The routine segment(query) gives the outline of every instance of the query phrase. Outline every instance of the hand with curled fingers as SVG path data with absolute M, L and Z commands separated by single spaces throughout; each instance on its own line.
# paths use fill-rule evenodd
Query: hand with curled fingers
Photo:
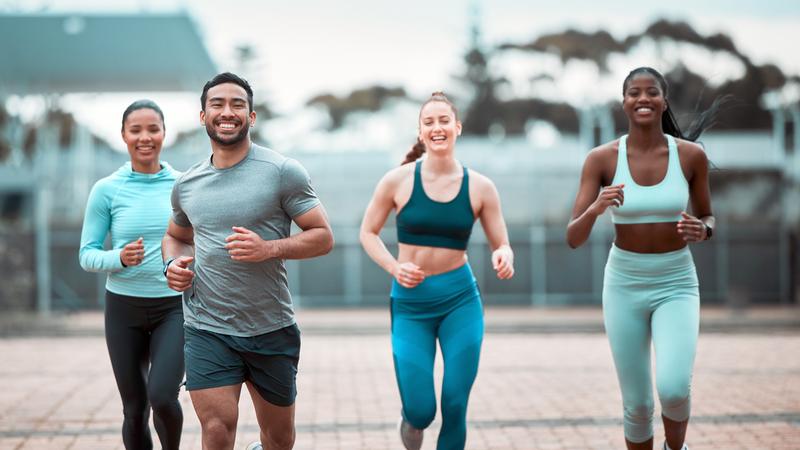
M 513 277 L 514 273 L 514 255 L 510 246 L 506 245 L 502 245 L 493 252 L 491 258 L 493 267 L 496 273 L 498 279 L 509 279 Z
M 182 256 L 174 259 L 168 266 L 166 272 L 166 276 L 168 287 L 179 292 L 183 292 L 191 286 L 194 276 L 194 272 L 187 267 L 193 262 L 194 257 L 188 256 Z
M 262 239 L 259 235 L 252 231 L 243 227 L 234 226 L 232 229 L 234 233 L 227 237 L 225 247 L 233 260 L 245 262 L 260 262 L 273 257 L 270 252 L 270 247 L 269 242 Z
M 682 219 L 677 222 L 677 232 L 685 242 L 696 242 L 705 240 L 707 236 L 707 232 L 705 223 L 699 219 L 685 212 L 681 212 Z
M 136 241 L 130 242 L 123 247 L 120 253 L 120 260 L 124 267 L 136 266 L 142 263 L 145 253 L 143 242 L 143 238 L 139 237 Z
M 405 262 L 403 263 L 399 263 L 395 268 L 392 274 L 393 276 L 401 286 L 408 288 L 413 288 L 422 282 L 425 277 L 425 273 L 415 264 L 411 262 Z
M 599 216 L 603 214 L 609 206 L 621 207 L 624 203 L 624 184 L 618 184 L 604 187 L 600 191 L 597 198 L 590 207 L 595 215 Z

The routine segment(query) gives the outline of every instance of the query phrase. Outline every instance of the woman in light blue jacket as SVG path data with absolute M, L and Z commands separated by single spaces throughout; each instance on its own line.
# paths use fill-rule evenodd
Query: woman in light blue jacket
M 175 180 L 180 173 L 159 159 L 165 133 L 163 113 L 153 101 L 141 100 L 131 103 L 122 116 L 122 137 L 127 145 L 131 160 L 110 175 L 98 181 L 90 192 L 82 231 L 79 258 L 83 270 L 107 273 L 105 308 L 105 334 L 111 362 L 123 405 L 123 442 L 127 450 L 152 449 L 153 445 L 148 425 L 150 406 L 153 410 L 154 425 L 164 450 L 179 448 L 183 419 L 182 409 L 177 397 L 184 372 L 183 345 L 183 319 L 181 295 L 167 287 L 162 268 L 160 244 L 171 213 L 170 194 Z M 112 249 L 104 249 L 104 241 L 110 232 Z

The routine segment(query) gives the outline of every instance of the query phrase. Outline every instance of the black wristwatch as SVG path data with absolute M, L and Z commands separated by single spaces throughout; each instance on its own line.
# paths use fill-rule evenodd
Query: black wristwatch
M 708 240 L 712 238 L 713 234 L 713 228 L 708 225 L 709 224 L 704 223 L 706 234 L 705 240 Z
M 162 271 L 163 275 L 166 277 L 167 272 L 169 265 L 177 258 L 173 258 L 175 257 L 167 259 L 167 260 L 164 264 Z

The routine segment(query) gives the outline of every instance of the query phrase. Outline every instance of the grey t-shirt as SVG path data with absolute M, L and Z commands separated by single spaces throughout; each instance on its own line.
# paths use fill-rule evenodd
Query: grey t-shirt
M 186 324 L 195 328 L 233 336 L 255 336 L 289 326 L 295 322 L 284 261 L 280 259 L 271 259 L 258 263 L 234 261 L 225 248 L 225 238 L 234 233 L 232 226 L 246 227 L 267 241 L 289 237 L 292 219 L 308 211 L 319 204 L 306 170 L 296 161 L 269 149 L 253 144 L 247 156 L 233 167 L 216 169 L 209 158 L 186 171 L 175 183 L 172 193 L 173 220 L 177 225 L 194 229 L 195 258 L 194 267 L 195 276 L 192 287 L 184 292 L 184 315 Z

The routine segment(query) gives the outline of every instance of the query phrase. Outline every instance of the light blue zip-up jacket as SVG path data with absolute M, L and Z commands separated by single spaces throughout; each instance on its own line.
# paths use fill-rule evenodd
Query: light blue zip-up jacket
M 114 173 L 96 182 L 91 191 L 87 204 L 81 237 L 79 256 L 80 265 L 85 270 L 95 272 L 109 272 L 105 289 L 116 294 L 147 298 L 174 296 L 180 294 L 168 288 L 162 270 L 161 241 L 164 235 L 172 212 L 170 197 L 174 181 L 181 174 L 165 162 L 161 162 L 162 169 L 155 174 L 139 173 L 132 170 L 131 163 L 127 162 Z M 136 266 L 124 267 L 120 259 L 121 250 L 125 245 L 134 241 L 143 237 L 145 255 L 142 263 Z M 111 236 L 111 250 L 104 249 L 104 242 L 109 232 Z

